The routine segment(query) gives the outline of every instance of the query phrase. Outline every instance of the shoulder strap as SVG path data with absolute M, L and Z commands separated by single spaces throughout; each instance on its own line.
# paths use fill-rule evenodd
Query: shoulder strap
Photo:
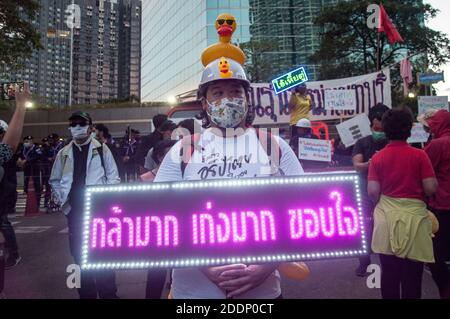
M 101 146 L 97 148 L 97 150 L 99 154 L 101 162 L 102 167 L 104 171 L 104 175 L 107 180 L 106 168 L 105 170 L 104 156 L 103 149 L 104 151 L 103 146 L 103 144 L 101 144 Z
M 271 133 L 264 130 L 258 129 L 260 128 L 255 128 L 257 135 L 259 141 L 269 158 L 272 172 L 274 174 L 280 171 L 279 165 L 282 154 L 279 144 Z M 272 153 L 273 148 L 277 153 Z
M 195 150 L 199 148 L 198 144 L 200 139 L 200 134 L 193 134 L 195 135 L 190 135 L 183 138 L 181 144 L 180 152 L 181 164 L 180 162 L 181 167 L 181 171 L 182 177 L 184 177 L 184 173 L 189 162 Z

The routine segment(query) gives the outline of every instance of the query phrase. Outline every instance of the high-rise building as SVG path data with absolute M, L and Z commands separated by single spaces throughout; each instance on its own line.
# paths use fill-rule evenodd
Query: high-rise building
M 24 62 L 25 67 L 17 71 L 6 69 L 1 72 L 0 78 L 2 82 L 25 80 L 29 80 L 31 92 L 43 103 L 63 106 L 74 104 L 93 104 L 116 99 L 127 99 L 140 100 L 140 42 L 141 0 L 39 0 L 41 8 L 32 23 L 41 35 L 41 43 L 44 49 L 33 52 L 32 56 Z M 79 10 L 80 15 L 79 20 L 81 24 L 73 29 L 73 42 L 71 35 L 71 30 L 67 22 L 68 13 L 66 11 L 70 5 L 75 5 Z
M 238 27 L 233 37 L 234 43 L 246 48 L 248 65 L 252 63 L 251 53 L 258 53 L 259 60 L 270 66 L 271 75 L 275 76 L 301 65 L 305 67 L 313 80 L 317 71 L 315 65 L 308 65 L 308 58 L 319 46 L 319 29 L 313 25 L 313 20 L 323 7 L 337 2 L 339 0 L 189 0 L 185 1 L 169 0 L 164 1 L 152 0 L 143 0 L 142 52 L 142 101 L 164 101 L 168 98 L 195 89 L 198 84 L 202 70 L 200 55 L 207 46 L 217 42 L 217 33 L 215 27 L 215 19 L 221 13 L 229 13 L 234 15 L 238 23 Z M 267 75 L 256 80 L 265 82 L 269 80 Z
M 41 36 L 41 43 L 44 49 L 33 51 L 31 57 L 23 61 L 24 68 L 19 70 L 13 70 L 7 67 L 1 71 L 0 78 L 0 82 L 11 82 L 23 80 L 29 81 L 30 89 L 34 96 L 39 98 L 40 102 L 57 105 L 67 105 L 69 101 L 70 69 L 70 31 L 65 22 L 65 8 L 72 2 L 69 0 L 40 0 L 41 7 L 31 24 L 38 30 Z
M 118 77 L 119 83 L 118 99 L 127 99 L 140 100 L 140 79 L 141 57 L 141 0 L 124 0 L 120 5 L 119 11 L 121 12 L 119 18 L 120 29 L 119 48 L 119 72 Z

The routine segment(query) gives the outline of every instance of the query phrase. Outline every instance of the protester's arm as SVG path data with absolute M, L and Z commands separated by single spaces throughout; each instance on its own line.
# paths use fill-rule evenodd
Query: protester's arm
M 438 186 L 438 182 L 436 178 L 428 178 L 423 180 L 422 179 L 422 184 L 424 191 L 424 192 L 427 197 L 431 197 L 437 192 Z
M 277 268 L 280 265 L 276 264 L 265 264 L 263 265 L 251 265 L 245 268 L 241 269 L 236 269 L 224 271 L 221 275 L 222 279 L 228 277 L 229 279 L 225 281 L 219 282 L 219 287 L 227 291 L 227 298 L 230 298 L 241 295 L 246 292 L 255 288 L 262 284 Z
M 381 193 L 381 189 L 380 184 L 378 181 L 369 180 L 368 185 L 368 195 L 372 202 L 376 204 L 379 201 Z
M 23 92 L 16 91 L 16 106 L 15 111 L 11 120 L 8 126 L 8 129 L 5 133 L 2 143 L 9 145 L 14 152 L 16 150 L 20 141 L 22 134 L 23 126 L 25 118 L 26 103 L 31 101 L 31 94 L 29 88 L 29 83 L 25 80 Z
M 63 165 L 64 165 L 63 161 L 62 150 L 61 149 L 56 156 L 51 172 L 49 180 L 49 183 L 51 186 L 53 194 L 56 196 L 57 204 L 63 204 L 59 201 L 61 201 L 61 181 L 63 173 Z
M 115 160 L 111 151 L 106 144 L 103 144 L 103 155 L 105 163 L 105 171 L 107 179 L 107 184 L 116 184 L 120 183 L 120 179 L 117 166 Z
M 292 149 L 285 140 L 279 137 L 276 137 L 276 141 L 278 142 L 281 152 L 280 167 L 283 172 L 286 176 L 296 176 L 304 174 L 304 170 L 299 161 L 296 155 Z
M 181 160 L 180 156 L 181 140 L 171 148 L 171 149 L 167 154 L 159 167 L 158 172 L 153 182 L 167 182 L 182 181 L 183 177 L 181 171 Z
M 381 195 L 381 185 L 380 181 L 381 181 L 379 172 L 380 168 L 378 166 L 377 155 L 375 155 L 369 166 L 368 181 L 368 195 L 372 202 L 376 204 L 379 200 Z
M 438 183 L 435 174 L 432 163 L 429 158 L 426 154 L 422 152 L 421 154 L 420 163 L 420 167 L 422 179 L 422 185 L 426 196 L 429 197 L 433 196 L 437 191 L 438 187 Z
M 288 108 L 291 113 L 296 107 L 296 96 L 295 92 L 292 92 L 292 93 L 289 100 L 288 104 Z
M 362 154 L 358 154 L 352 157 L 352 159 L 353 165 L 355 170 L 360 173 L 366 173 L 368 170 L 370 161 L 368 162 L 364 162 Z

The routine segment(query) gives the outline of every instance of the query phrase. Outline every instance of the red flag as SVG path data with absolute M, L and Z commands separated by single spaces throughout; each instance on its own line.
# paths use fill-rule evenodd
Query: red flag
M 391 44 L 395 44 L 397 42 L 404 42 L 403 38 L 401 36 L 389 17 L 386 12 L 382 4 L 380 2 L 380 12 L 379 25 L 378 32 L 385 32 Z

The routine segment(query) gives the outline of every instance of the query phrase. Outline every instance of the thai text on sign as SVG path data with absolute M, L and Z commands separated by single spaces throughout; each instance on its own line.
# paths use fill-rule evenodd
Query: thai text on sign
M 302 67 L 299 68 L 288 73 L 273 80 L 272 79 L 272 83 L 275 93 L 279 94 L 294 87 L 299 85 L 308 81 L 308 77 L 304 68 Z
M 327 162 L 331 162 L 331 152 L 332 154 L 331 147 L 331 141 L 314 139 L 299 138 L 299 159 L 303 160 L 307 160 Z
M 123 269 L 165 267 L 191 267 L 243 262 L 268 262 L 363 256 L 367 250 L 359 190 L 359 180 L 357 174 L 346 174 L 308 175 L 303 177 L 171 183 L 161 184 L 91 187 L 87 189 L 84 219 L 82 262 L 83 269 Z

